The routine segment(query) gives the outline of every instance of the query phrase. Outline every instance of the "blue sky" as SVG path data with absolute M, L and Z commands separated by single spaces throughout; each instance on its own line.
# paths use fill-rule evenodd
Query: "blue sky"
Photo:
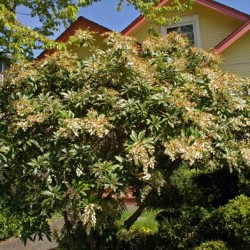
M 139 16 L 139 12 L 134 9 L 133 6 L 124 3 L 122 7 L 122 11 L 117 12 L 117 5 L 119 1 L 117 0 L 102 0 L 90 6 L 85 8 L 81 8 L 79 15 L 91 20 L 108 28 L 112 30 L 120 31 L 124 28 L 130 23 L 137 17 Z M 35 18 L 31 19 L 27 14 L 29 13 L 29 9 L 23 7 L 19 7 L 17 11 L 17 18 L 24 24 L 31 27 L 35 27 L 39 25 L 39 21 Z M 63 27 L 60 33 L 64 31 Z
M 234 8 L 239 10 L 248 14 L 250 14 L 250 0 L 217 0 L 217 2 L 219 2 Z
M 118 0 L 102 0 L 101 2 L 97 3 L 90 7 L 81 10 L 81 15 L 104 26 L 113 30 L 121 31 L 136 18 L 139 14 L 133 7 L 129 6 L 129 8 L 125 3 L 122 11 L 117 13 L 116 8 Z M 250 0 L 216 0 L 219 2 L 239 10 L 243 12 L 250 14 Z
M 133 7 L 126 4 L 123 5 L 122 11 L 118 12 L 116 10 L 118 0 L 101 0 L 100 2 L 96 3 L 91 6 L 86 8 L 82 8 L 79 15 L 81 15 L 108 28 L 112 30 L 121 31 L 136 18 L 139 14 Z M 219 2 L 239 10 L 246 13 L 250 14 L 250 0 L 216 0 Z M 18 14 L 19 20 L 30 27 L 34 27 L 38 23 L 36 19 L 30 20 L 29 16 Z M 23 8 L 19 8 L 18 12 L 25 13 L 29 11 Z M 63 26 L 62 29 L 57 35 L 64 31 Z
M 118 0 L 101 0 L 100 2 L 96 3 L 91 6 L 86 8 L 82 8 L 79 14 L 80 15 L 106 27 L 112 30 L 121 31 L 135 19 L 140 14 L 131 6 L 129 6 L 125 3 L 123 6 L 122 11 L 118 12 L 116 11 Z M 250 14 L 250 0 L 216 0 L 219 2 L 239 10 L 246 13 Z M 18 19 L 23 23 L 33 28 L 39 24 L 38 20 L 34 19 L 30 19 L 30 17 L 26 15 L 18 14 Z M 58 37 L 65 29 L 64 27 L 61 27 L 60 31 L 55 33 L 54 38 Z M 27 14 L 29 10 L 24 8 L 19 8 L 18 12 Z

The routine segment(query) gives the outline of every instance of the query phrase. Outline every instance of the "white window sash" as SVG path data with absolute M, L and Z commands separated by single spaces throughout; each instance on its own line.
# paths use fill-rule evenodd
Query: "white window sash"
M 162 35 L 166 35 L 167 33 L 167 29 L 170 28 L 178 27 L 188 25 L 193 25 L 194 37 L 195 44 L 197 47 L 201 47 L 202 46 L 201 41 L 200 29 L 199 20 L 199 16 L 197 15 L 193 15 L 191 16 L 186 16 L 179 18 L 182 19 L 178 22 L 174 24 L 170 25 L 166 27 L 162 26 L 161 29 L 161 33 Z

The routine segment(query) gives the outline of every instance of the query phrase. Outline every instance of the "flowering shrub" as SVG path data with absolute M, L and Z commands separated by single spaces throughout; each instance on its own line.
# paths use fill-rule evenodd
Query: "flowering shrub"
M 123 226 L 125 230 L 129 230 L 153 197 L 161 197 L 163 188 L 169 184 L 170 178 L 176 170 L 184 167 L 209 171 L 226 167 L 233 171 L 243 171 L 249 164 L 250 127 L 249 116 L 249 99 L 250 81 L 220 70 L 217 64 L 220 59 L 215 55 L 189 46 L 185 38 L 173 33 L 161 38 L 151 37 L 144 42 L 140 50 L 133 39 L 112 32 L 106 39 L 107 50 L 94 49 L 91 57 L 82 59 L 68 52 L 57 52 L 41 61 L 28 63 L 20 63 L 12 68 L 0 87 L 0 171 L 2 175 L 0 179 L 1 205 L 10 209 L 22 223 L 22 238 L 25 242 L 32 235 L 51 237 L 47 220 L 54 211 L 61 210 L 65 221 L 65 229 L 62 236 L 68 239 L 68 248 L 74 249 L 110 249 L 113 245 L 119 246 L 119 236 L 116 224 L 125 206 L 118 198 L 130 188 L 141 202 L 138 210 L 125 220 Z M 113 190 L 105 197 L 105 190 Z M 78 232 L 83 237 L 75 237 Z M 93 40 L 89 34 L 90 45 Z

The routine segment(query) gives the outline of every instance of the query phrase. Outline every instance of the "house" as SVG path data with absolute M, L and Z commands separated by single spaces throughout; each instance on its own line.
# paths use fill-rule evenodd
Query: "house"
M 87 29 L 95 33 L 94 37 L 95 39 L 94 45 L 99 47 L 101 48 L 105 48 L 102 35 L 106 33 L 107 32 L 111 32 L 111 30 L 105 27 L 85 18 L 80 16 L 77 20 L 56 39 L 56 41 L 60 42 L 64 42 L 68 40 L 70 36 L 74 35 L 75 31 L 79 29 Z M 78 47 L 74 46 L 76 47 L 68 48 L 78 54 L 81 57 L 86 57 L 91 55 L 91 53 L 90 49 L 85 47 L 83 48 Z M 38 60 L 43 58 L 47 55 L 51 54 L 55 51 L 53 50 L 45 50 L 38 56 Z
M 163 35 L 169 32 L 178 30 L 183 33 L 186 33 L 191 43 L 206 50 L 213 50 L 222 56 L 223 60 L 221 67 L 234 73 L 244 76 L 250 76 L 250 15 L 241 12 L 211 0 L 195 0 L 192 10 L 189 10 L 183 13 L 173 13 L 172 16 L 178 15 L 182 20 L 178 23 L 173 24 L 166 27 L 158 27 L 158 31 Z M 145 17 L 141 16 L 138 18 L 122 31 L 122 34 L 136 37 L 139 42 L 142 42 L 147 36 L 147 32 L 149 24 Z M 163 0 L 158 5 L 159 7 L 168 4 L 169 0 Z
M 172 31 L 175 31 L 186 34 L 191 44 L 193 44 L 206 50 L 212 50 L 221 55 L 223 59 L 221 66 L 224 69 L 237 74 L 250 77 L 250 15 L 241 12 L 237 10 L 211 0 L 195 0 L 194 3 L 193 8 L 182 13 L 171 13 L 169 17 L 178 15 L 181 19 L 179 23 L 171 24 L 166 27 L 155 27 L 155 29 L 163 35 L 164 35 Z M 121 32 L 123 35 L 127 35 L 135 37 L 139 43 L 146 39 L 150 25 L 147 19 L 143 16 L 140 16 L 129 25 Z M 110 30 L 83 18 L 80 18 L 75 22 L 56 40 L 64 42 L 78 28 L 88 28 L 100 34 Z M 89 54 L 85 51 L 80 51 L 75 48 L 74 51 L 78 53 L 81 57 Z M 168 4 L 169 0 L 163 0 L 156 6 L 160 7 Z M 42 57 L 49 52 L 45 52 L 38 58 Z M 100 44 L 102 37 L 96 42 Z

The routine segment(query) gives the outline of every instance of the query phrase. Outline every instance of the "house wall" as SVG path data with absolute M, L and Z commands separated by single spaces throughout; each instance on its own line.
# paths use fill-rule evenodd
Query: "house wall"
M 228 16 L 222 14 L 216 11 L 211 10 L 200 5 L 196 4 L 196 8 L 194 8 L 192 12 L 198 14 L 199 16 L 200 27 L 202 46 L 200 46 L 204 49 L 212 49 L 234 31 L 242 25 L 242 22 L 234 19 Z
M 238 40 L 223 52 L 222 55 L 224 60 L 222 66 L 223 69 L 228 70 L 234 73 L 238 74 L 242 76 L 246 76 L 250 77 L 250 32 L 248 32 L 248 33 L 244 35 Z
M 180 18 L 183 16 L 187 16 L 198 15 L 199 19 L 200 30 L 201 40 L 201 47 L 204 49 L 210 49 L 214 48 L 217 44 L 223 40 L 235 30 L 242 25 L 242 21 L 237 20 L 233 18 L 222 14 L 216 11 L 207 8 L 196 3 L 191 10 L 186 11 L 183 13 L 173 13 L 168 17 L 179 16 Z M 145 40 L 148 35 L 148 30 L 150 26 L 149 22 L 146 22 L 136 30 L 130 35 L 136 37 L 139 42 Z M 160 31 L 159 26 L 155 31 Z
M 201 48 L 208 50 L 212 49 L 238 28 L 242 26 L 243 22 L 232 17 L 223 14 L 211 9 L 205 7 L 196 3 L 193 7 L 192 10 L 186 11 L 183 13 L 174 13 L 168 16 L 187 16 L 198 15 L 199 19 L 201 42 Z M 222 68 L 238 74 L 242 76 L 250 76 L 250 31 L 245 35 L 232 45 L 223 52 L 222 55 L 223 61 Z M 139 42 L 143 42 L 148 35 L 148 30 L 150 26 L 149 22 L 146 22 L 137 29 L 131 33 L 131 37 L 132 36 L 136 37 Z M 154 30 L 160 32 L 160 27 L 158 27 Z
M 71 51 L 78 54 L 77 55 L 81 58 L 85 58 L 88 57 L 92 55 L 91 48 L 89 47 L 82 47 L 72 46 L 68 49 Z M 104 37 L 102 37 L 99 35 L 95 35 L 94 37 L 95 41 L 94 40 L 93 45 L 96 49 L 97 48 L 105 49 L 107 47 L 104 42 Z
M 148 31 L 150 27 L 150 25 L 148 21 L 147 21 L 140 26 L 140 27 L 130 34 L 130 36 L 131 36 L 135 37 L 138 42 L 141 43 L 146 39 L 149 35 Z M 156 25 L 154 28 L 156 32 L 160 32 L 160 27 L 156 27 Z

